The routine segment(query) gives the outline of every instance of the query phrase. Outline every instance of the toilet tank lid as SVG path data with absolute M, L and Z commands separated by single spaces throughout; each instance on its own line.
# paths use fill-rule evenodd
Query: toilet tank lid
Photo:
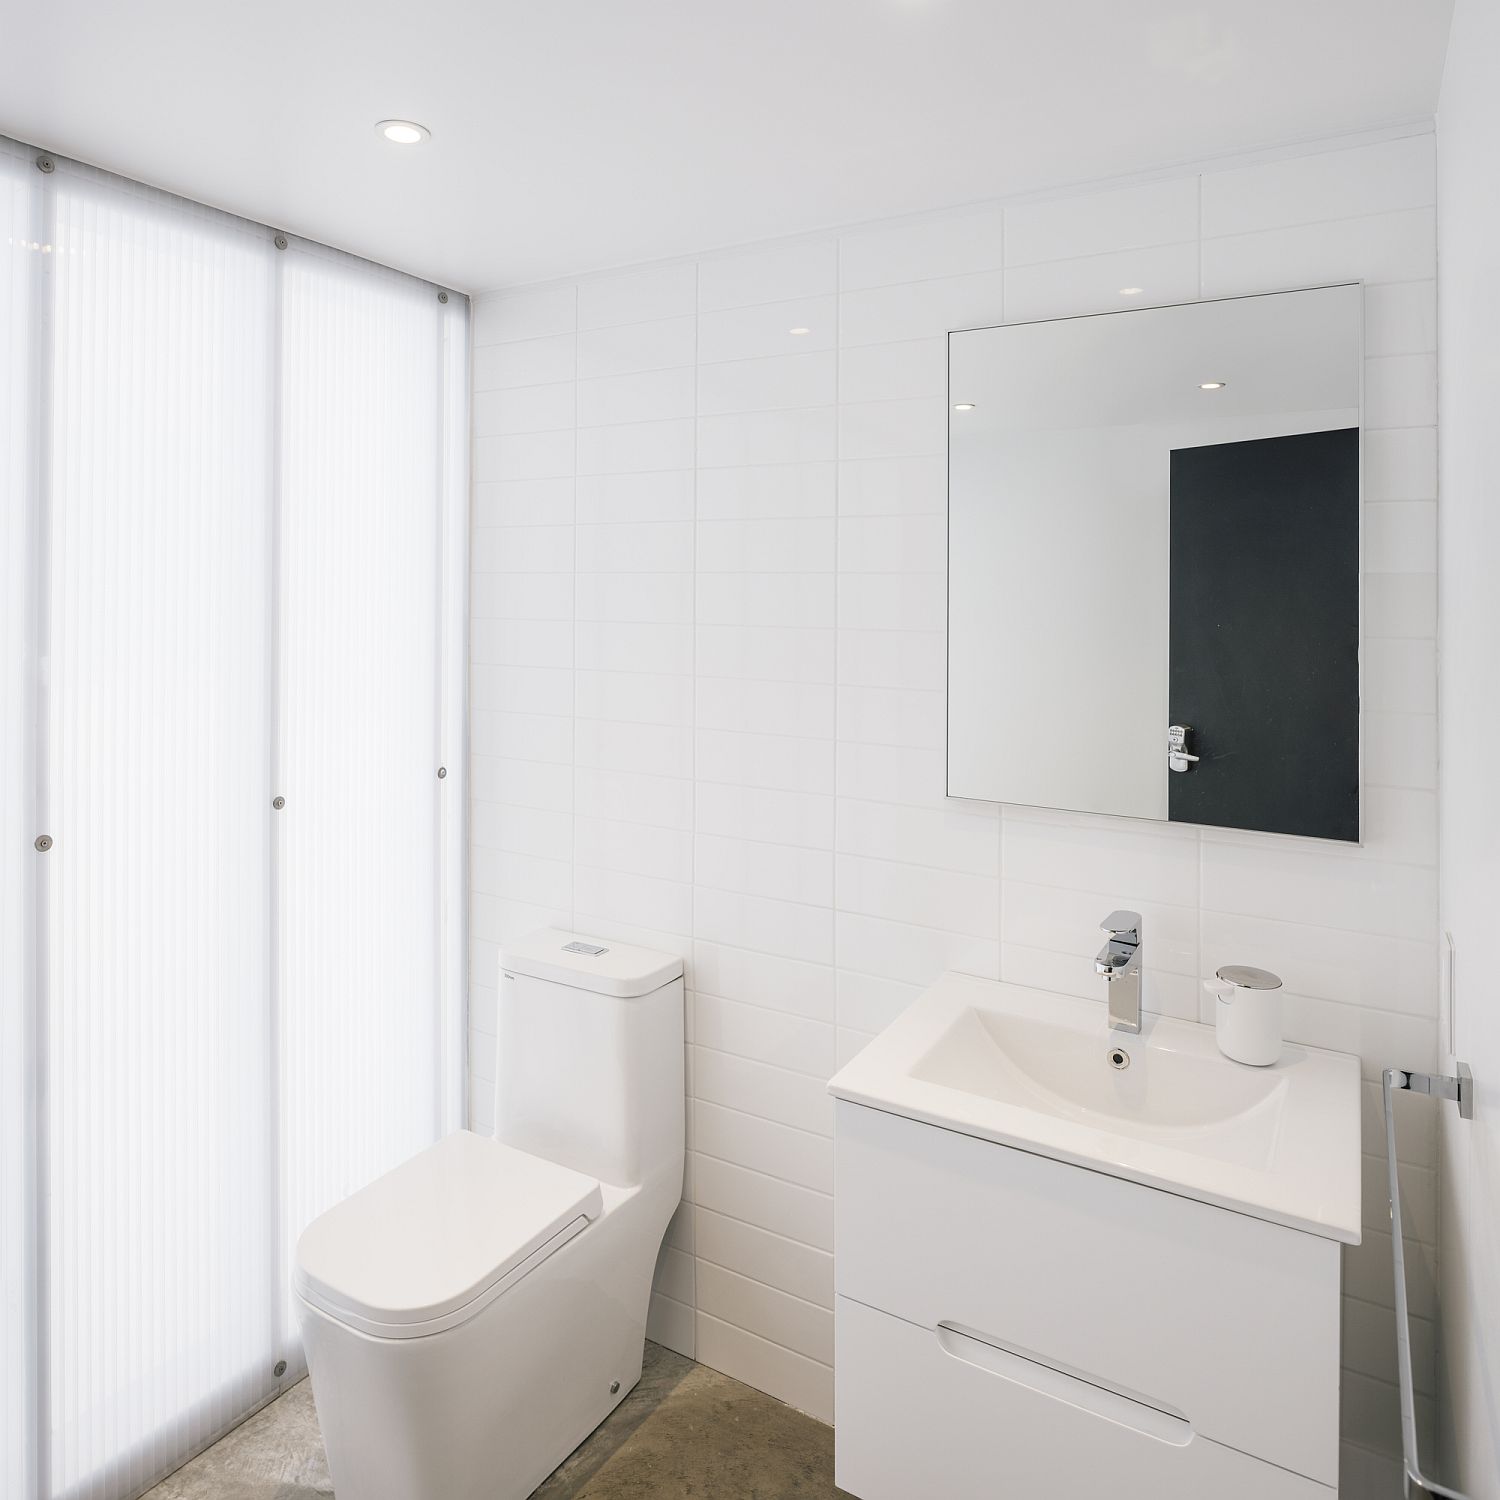
M 547 928 L 501 946 L 500 960 L 501 971 L 540 978 L 610 996 L 626 998 L 648 994 L 683 976 L 683 960 L 675 955 L 556 928 Z

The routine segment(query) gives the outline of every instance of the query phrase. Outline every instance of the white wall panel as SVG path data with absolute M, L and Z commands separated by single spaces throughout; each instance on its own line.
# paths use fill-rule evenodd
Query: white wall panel
M 632 647 L 577 682 L 574 714 L 508 701 L 474 731 L 477 759 L 517 746 L 538 760 L 599 739 L 585 719 L 617 718 L 673 736 L 695 728 L 692 762 L 664 742 L 620 741 L 633 783 L 574 772 L 579 794 L 613 797 L 609 855 L 591 831 L 548 867 L 547 883 L 475 807 L 475 860 L 506 901 L 475 887 L 486 938 L 475 996 L 492 986 L 494 943 L 553 917 L 624 937 L 636 931 L 689 954 L 689 989 L 696 994 L 690 1189 L 675 1244 L 698 1259 L 697 1356 L 823 1416 L 831 1415 L 831 1372 L 802 1304 L 825 1306 L 831 1196 L 818 1174 L 822 1124 L 802 1079 L 823 1077 L 950 965 L 1101 999 L 1092 966 L 1098 916 L 1119 905 L 1147 911 L 1147 1007 L 1197 1017 L 1200 976 L 1223 962 L 1264 962 L 1285 976 L 1292 1035 L 1361 1054 L 1367 1072 L 1433 1062 L 1436 734 L 1432 140 L 1420 135 L 963 212 L 702 258 L 697 267 L 698 448 L 691 468 L 670 473 L 671 513 L 639 510 L 670 476 L 640 474 L 614 525 L 579 526 L 576 597 L 567 538 L 540 565 L 522 528 L 497 529 L 491 561 L 473 576 L 475 618 L 569 618 L 586 596 L 591 652 L 629 641 L 632 620 L 667 619 L 696 637 L 691 667 Z M 950 801 L 944 796 L 945 338 L 948 328 L 1366 276 L 1373 404 L 1367 430 L 1366 845 L 1355 849 Z M 521 337 L 556 336 L 571 293 L 612 322 L 577 336 L 584 377 L 692 364 L 692 318 L 680 309 L 682 266 L 481 299 L 476 365 L 497 389 L 555 381 L 561 350 L 542 364 Z M 1350 1448 L 1348 1495 L 1373 1500 L 1391 1474 L 1393 1359 L 1380 1338 L 1347 1339 L 1345 1436 Z M 693 832 L 689 855 L 673 844 L 672 886 L 693 891 L 691 934 L 677 930 L 683 906 L 586 877 L 588 863 L 644 860 L 662 877 L 652 822 Z M 1348 1262 L 1348 1323 L 1367 1332 L 1391 1306 L 1389 1246 L 1375 1230 Z M 529 807 L 558 807 L 559 787 L 499 758 L 491 785 L 519 822 Z M 686 1349 L 686 1275 L 664 1265 L 656 1333 Z M 1410 1168 L 1432 1173 L 1435 1132 L 1404 1135 Z M 599 593 L 592 574 L 633 577 L 633 595 Z M 676 408 L 630 412 L 628 420 L 681 416 Z M 691 617 L 676 586 L 692 574 Z M 1381 1148 L 1368 1114 L 1370 1162 Z

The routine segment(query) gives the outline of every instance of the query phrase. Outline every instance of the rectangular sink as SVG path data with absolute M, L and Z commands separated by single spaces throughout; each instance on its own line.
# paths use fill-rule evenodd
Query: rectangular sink
M 1103 1004 L 952 973 L 935 985 L 833 1078 L 829 1089 L 836 1097 L 1093 1169 L 1352 1244 L 1360 1240 L 1359 1062 L 1343 1054 L 1288 1044 L 1277 1065 L 1252 1069 L 1221 1056 L 1211 1027 L 1146 1014 L 1138 1036 L 1108 1030 Z

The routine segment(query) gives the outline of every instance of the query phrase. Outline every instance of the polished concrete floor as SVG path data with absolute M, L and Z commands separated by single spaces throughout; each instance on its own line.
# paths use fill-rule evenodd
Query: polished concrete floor
M 648 1342 L 642 1380 L 614 1412 L 536 1492 L 536 1500 L 830 1500 L 843 1494 L 833 1486 L 832 1429 L 726 1376 Z M 149 1493 L 144 1500 L 317 1500 L 334 1494 L 325 1461 L 310 1384 L 304 1381 Z M 443 1500 L 438 1495 L 410 1500 Z

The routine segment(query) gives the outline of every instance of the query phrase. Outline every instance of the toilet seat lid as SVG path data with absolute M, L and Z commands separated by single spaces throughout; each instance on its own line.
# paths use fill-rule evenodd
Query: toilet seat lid
M 548 1252 L 601 1213 L 603 1200 L 597 1180 L 473 1132 L 459 1130 L 358 1191 L 316 1219 L 298 1241 L 294 1282 L 299 1295 L 337 1320 L 374 1334 L 397 1337 L 424 1334 L 461 1321 L 469 1304 L 485 1305 L 488 1293 L 509 1277 L 515 1280 Z

